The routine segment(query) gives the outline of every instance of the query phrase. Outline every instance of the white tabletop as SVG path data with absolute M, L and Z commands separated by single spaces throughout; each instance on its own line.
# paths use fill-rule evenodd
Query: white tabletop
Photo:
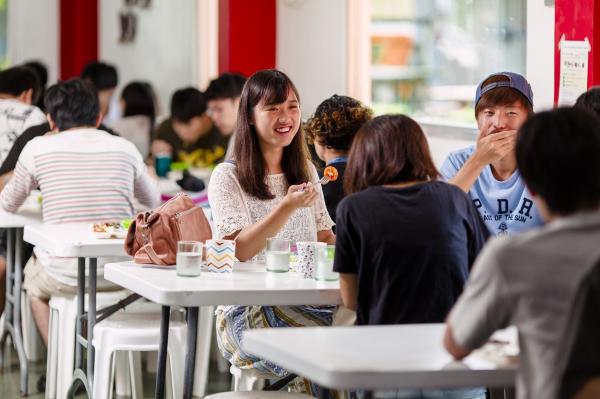
M 25 226 L 24 235 L 24 240 L 29 243 L 40 247 L 44 249 L 53 256 L 66 257 L 91 257 L 114 256 L 127 256 L 124 249 L 124 239 L 106 239 L 96 238 L 93 233 L 93 223 L 66 223 L 64 224 L 49 224 L 29 225 Z
M 442 346 L 444 324 L 422 324 L 414 325 L 301 328 L 258 329 L 245 331 L 243 345 L 245 350 L 295 373 L 308 378 L 325 387 L 333 389 L 373 389 L 474 387 L 478 386 L 503 387 L 514 385 L 516 365 L 514 361 L 505 363 L 483 351 L 473 353 L 462 362 L 455 362 Z M 514 329 L 511 335 L 516 339 Z
M 42 213 L 41 206 L 37 201 L 37 193 L 31 195 L 24 204 L 20 207 L 16 213 L 7 212 L 0 207 L 0 228 L 17 228 L 24 227 L 28 225 L 34 225 L 41 224 L 42 220 Z
M 124 287 L 156 303 L 167 305 L 194 306 L 215 305 L 317 305 L 342 303 L 339 291 L 339 282 L 322 282 L 302 278 L 298 273 L 266 273 L 264 264 L 236 263 L 232 273 L 215 273 L 202 270 L 200 277 L 177 277 L 174 266 L 169 268 L 145 267 L 128 262 L 106 264 L 104 268 L 105 279 Z

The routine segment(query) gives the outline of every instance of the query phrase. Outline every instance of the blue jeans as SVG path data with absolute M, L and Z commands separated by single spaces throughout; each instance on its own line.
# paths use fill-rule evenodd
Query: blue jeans
M 405 389 L 394 391 L 379 391 L 374 393 L 374 398 L 379 399 L 486 399 L 486 390 L 483 388 L 467 388 L 465 389 Z

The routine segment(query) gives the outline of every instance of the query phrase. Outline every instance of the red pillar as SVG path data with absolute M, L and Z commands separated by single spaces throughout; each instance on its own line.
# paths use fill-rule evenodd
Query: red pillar
M 555 59 L 554 100 L 557 104 L 558 98 L 560 67 L 560 52 L 558 48 L 558 44 L 564 34 L 564 40 L 574 40 L 579 41 L 583 40 L 587 37 L 591 46 L 591 51 L 589 55 L 588 80 L 588 87 L 600 85 L 600 0 L 555 0 L 555 28 L 554 49 Z
M 98 58 L 98 0 L 60 0 L 60 79 L 66 79 L 78 76 L 85 64 Z
M 259 0 L 255 1 L 241 0 L 219 0 L 219 72 L 238 72 L 248 76 L 260 69 L 274 68 L 276 63 L 276 0 Z

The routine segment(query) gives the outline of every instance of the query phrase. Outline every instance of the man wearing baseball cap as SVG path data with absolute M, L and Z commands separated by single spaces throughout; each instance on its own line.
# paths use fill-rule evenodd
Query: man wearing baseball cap
M 516 73 L 508 72 L 500 72 L 489 76 L 481 82 L 477 88 L 475 99 L 475 112 L 479 133 L 476 144 L 467 148 L 453 152 L 448 157 L 442 166 L 441 173 L 448 182 L 456 185 L 469 194 L 482 219 L 492 234 L 501 235 L 526 230 L 542 224 L 542 220 L 533 201 L 532 195 L 527 189 L 518 171 L 514 150 L 518 130 L 533 112 L 533 95 L 530 85 L 524 77 Z

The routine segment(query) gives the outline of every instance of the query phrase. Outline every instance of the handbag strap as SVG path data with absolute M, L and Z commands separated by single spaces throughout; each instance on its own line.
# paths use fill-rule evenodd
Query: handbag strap
M 158 256 L 152 247 L 150 243 L 143 245 L 143 248 L 150 259 L 154 264 L 161 265 L 165 265 L 165 264 Z

